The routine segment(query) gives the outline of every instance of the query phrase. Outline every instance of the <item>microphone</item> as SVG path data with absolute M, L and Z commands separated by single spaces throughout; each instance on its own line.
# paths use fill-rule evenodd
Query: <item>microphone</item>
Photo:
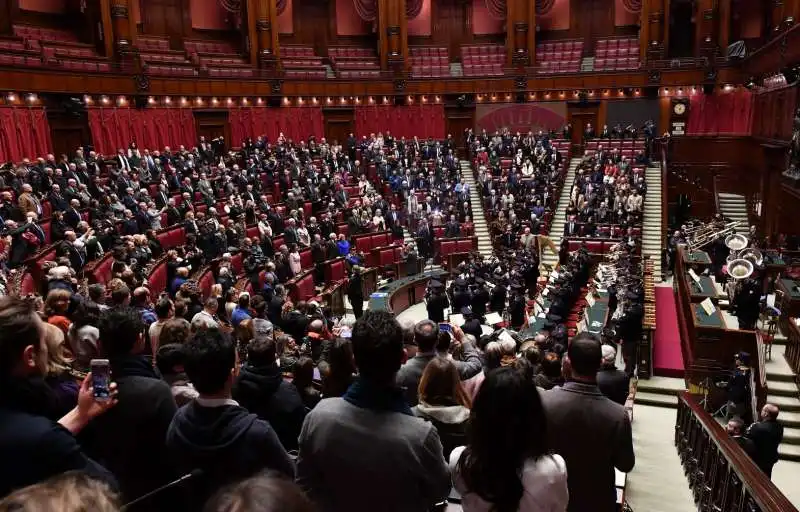
M 127 511 L 136 505 L 168 489 L 181 485 L 191 479 L 199 477 L 204 473 L 202 469 L 197 468 L 175 480 L 157 488 L 122 506 L 120 510 L 123 512 Z

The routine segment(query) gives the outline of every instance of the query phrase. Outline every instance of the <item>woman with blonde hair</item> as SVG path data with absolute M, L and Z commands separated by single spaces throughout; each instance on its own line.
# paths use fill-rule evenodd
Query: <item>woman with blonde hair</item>
M 29 512 L 35 512 L 47 510 L 57 510 L 61 512 L 82 512 L 91 510 L 93 512 L 115 512 L 120 510 L 117 497 L 108 484 L 79 471 L 71 471 L 55 476 L 42 482 L 19 489 L 0 500 L 0 511 Z
M 466 442 L 466 433 L 469 420 L 471 403 L 470 398 L 462 386 L 458 370 L 455 365 L 450 359 L 443 357 L 434 357 L 424 369 L 418 388 L 419 403 L 411 409 L 415 415 L 433 423 L 439 434 L 443 449 L 443 454 L 446 459 L 455 447 L 462 445 Z
M 54 325 L 61 329 L 66 334 L 71 323 L 67 315 L 70 303 L 71 295 L 70 291 L 59 288 L 50 290 L 47 295 L 44 306 L 44 311 L 47 318 L 47 323 Z
M 52 390 L 58 403 L 57 407 L 65 414 L 77 405 L 80 384 L 72 370 L 72 360 L 65 343 L 65 336 L 61 329 L 53 324 L 43 324 L 43 336 L 47 349 L 47 355 L 45 381 Z

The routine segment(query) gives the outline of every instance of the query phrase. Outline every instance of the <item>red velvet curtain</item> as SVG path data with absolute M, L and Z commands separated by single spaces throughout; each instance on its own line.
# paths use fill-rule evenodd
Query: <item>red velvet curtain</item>
M 629 12 L 634 13 L 640 13 L 642 9 L 642 0 L 622 0 L 622 4 L 625 9 Z
M 365 21 L 374 21 L 377 19 L 378 5 L 378 0 L 353 0 L 356 11 L 361 18 Z
M 176 149 L 183 144 L 187 149 L 196 145 L 197 138 L 193 113 L 191 109 L 151 108 L 141 110 L 129 108 L 90 108 L 88 112 L 89 124 L 96 150 L 102 154 L 114 154 L 119 149 L 126 148 L 134 140 L 141 149 L 160 150 L 166 146 Z
M 443 139 L 446 131 L 444 109 L 443 104 L 435 105 L 385 106 L 361 106 L 355 108 L 355 129 L 358 136 L 368 136 L 372 133 L 385 132 L 389 130 L 394 137 L 411 137 Z
M 506 19 L 507 15 L 507 0 L 485 0 L 486 7 L 488 12 L 491 17 L 495 19 L 502 20 Z
M 0 162 L 9 161 L 18 162 L 25 158 L 34 159 L 52 152 L 52 143 L 50 137 L 50 128 L 44 108 L 12 107 L 0 107 Z
M 237 145 L 248 137 L 266 136 L 270 142 L 276 141 L 281 132 L 285 137 L 295 141 L 304 140 L 313 135 L 319 139 L 324 136 L 324 125 L 322 109 L 317 107 L 285 107 L 281 108 L 254 107 L 229 110 L 229 121 L 231 129 L 232 144 Z
M 536 0 L 535 11 L 536 9 L 536 14 L 542 16 L 548 14 L 552 9 L 555 3 L 555 0 Z
M 747 135 L 751 133 L 753 103 L 753 98 L 750 91 L 743 89 L 738 89 L 731 92 L 723 92 L 711 95 L 701 94 L 693 95 L 690 100 L 689 119 L 687 125 L 687 135 L 741 134 Z

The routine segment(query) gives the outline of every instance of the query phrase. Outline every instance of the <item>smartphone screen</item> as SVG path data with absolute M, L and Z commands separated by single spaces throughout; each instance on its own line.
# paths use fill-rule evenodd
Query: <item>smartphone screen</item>
M 92 378 L 93 395 L 96 400 L 101 401 L 110 399 L 110 393 L 111 373 L 109 361 L 106 359 L 93 359 L 90 363 Z
M 439 329 L 442 331 L 448 332 L 452 332 L 452 327 L 449 323 L 441 322 L 443 323 L 439 323 Z

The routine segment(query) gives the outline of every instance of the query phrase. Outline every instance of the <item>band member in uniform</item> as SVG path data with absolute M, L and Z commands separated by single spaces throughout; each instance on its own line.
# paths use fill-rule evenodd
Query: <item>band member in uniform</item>
M 429 319 L 438 323 L 445 321 L 445 317 L 444 310 L 450 307 L 450 305 L 447 296 L 444 292 L 444 287 L 440 281 L 432 280 L 429 284 L 426 307 Z

